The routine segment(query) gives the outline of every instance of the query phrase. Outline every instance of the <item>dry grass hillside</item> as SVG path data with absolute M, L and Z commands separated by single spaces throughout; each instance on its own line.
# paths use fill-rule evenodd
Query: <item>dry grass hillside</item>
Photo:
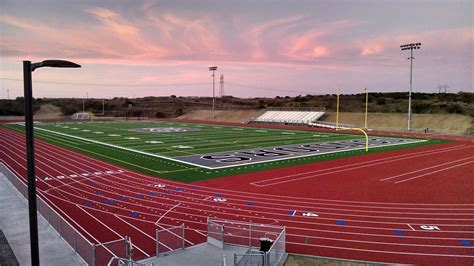
M 413 114 L 412 119 L 412 128 L 415 130 L 423 130 L 427 128 L 434 132 L 444 132 L 449 133 L 450 131 L 461 134 L 469 130 L 473 129 L 474 125 L 472 117 L 464 115 L 452 114 Z M 407 115 L 400 113 L 368 113 L 368 127 L 374 129 L 403 130 L 407 128 Z M 364 127 L 364 113 L 353 113 L 341 112 L 339 115 L 339 123 L 349 124 L 358 127 Z M 323 121 L 328 122 L 336 122 L 336 112 L 328 112 Z
M 239 122 L 245 122 L 253 118 L 257 117 L 265 112 L 265 110 L 260 110 L 216 110 L 215 113 L 216 116 L 215 121 Z M 200 120 L 213 120 L 213 114 L 212 110 L 193 110 L 177 118 L 179 119 Z

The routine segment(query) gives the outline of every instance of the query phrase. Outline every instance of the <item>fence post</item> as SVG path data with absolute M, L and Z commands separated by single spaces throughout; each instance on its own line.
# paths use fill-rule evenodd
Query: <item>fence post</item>
M 74 232 L 73 237 L 73 242 L 74 250 L 77 254 L 77 241 L 76 232 Z
M 95 243 L 92 247 L 92 260 L 93 266 L 97 265 L 96 264 L 96 248 Z
M 182 227 L 182 249 L 185 249 L 185 226 L 183 222 Z
M 159 231 L 160 230 L 156 229 L 156 257 L 159 257 Z
M 252 244 L 252 223 L 250 223 L 249 228 L 249 250 L 251 250 Z

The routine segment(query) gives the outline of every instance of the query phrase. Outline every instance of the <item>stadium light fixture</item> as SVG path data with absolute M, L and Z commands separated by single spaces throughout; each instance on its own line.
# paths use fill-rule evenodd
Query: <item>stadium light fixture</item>
M 31 63 L 31 61 L 23 61 L 24 92 L 25 106 L 25 124 L 26 146 L 28 185 L 28 196 L 29 214 L 30 236 L 31 260 L 31 265 L 40 265 L 39 255 L 38 236 L 37 211 L 36 198 L 35 164 L 34 159 L 33 108 L 32 83 L 32 72 L 38 68 L 44 67 L 65 68 L 78 68 L 82 66 L 72 62 L 61 60 L 47 60 L 35 63 Z
M 213 90 L 212 107 L 213 115 L 213 119 L 215 119 L 215 71 L 217 70 L 217 66 L 211 66 L 213 67 L 209 67 L 209 71 L 212 71 L 213 83 Z
M 407 130 L 410 131 L 411 129 L 411 120 L 412 116 L 411 109 L 411 104 L 412 84 L 412 77 L 413 61 L 414 57 L 413 56 L 413 50 L 420 49 L 421 47 L 421 43 L 412 43 L 408 44 L 402 45 L 400 47 L 402 51 L 409 50 L 410 50 L 411 53 L 409 58 L 406 58 L 410 60 L 410 87 L 409 94 L 408 113 L 408 123 Z

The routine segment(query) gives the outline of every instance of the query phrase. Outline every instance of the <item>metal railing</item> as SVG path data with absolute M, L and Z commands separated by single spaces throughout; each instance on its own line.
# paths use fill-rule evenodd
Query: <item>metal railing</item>
M 91 242 L 71 224 L 67 221 L 44 200 L 40 197 L 37 196 L 37 201 L 38 211 L 42 216 L 51 226 L 80 257 L 89 265 L 105 265 L 113 256 L 120 256 L 124 257 L 128 256 L 127 248 L 128 244 L 127 239 L 119 239 L 105 243 L 101 243 L 95 244 Z M 22 181 L 20 179 L 19 175 L 15 174 L 2 162 L 0 162 L 0 171 L 20 193 L 26 200 L 28 192 L 27 185 Z M 78 228 L 82 227 L 76 223 Z
M 212 228 L 209 225 L 221 225 L 215 228 L 222 228 L 222 245 L 231 245 L 245 247 L 247 248 L 247 252 L 243 254 L 237 253 L 234 254 L 234 265 L 262 265 L 267 266 L 274 265 L 278 265 L 286 253 L 286 230 L 284 226 L 280 226 L 257 224 L 248 223 L 237 221 L 233 221 L 213 219 L 208 219 L 208 224 L 208 228 Z M 261 238 L 271 239 L 272 243 L 268 252 L 264 253 L 260 252 Z M 219 241 L 220 236 L 218 234 L 217 236 Z M 208 233 L 208 238 L 212 235 Z M 219 233 L 217 229 L 215 234 Z
M 170 252 L 180 249 L 185 249 L 185 225 L 183 224 L 181 225 L 168 228 L 160 229 L 156 229 L 156 257 L 159 257 L 159 255 Z

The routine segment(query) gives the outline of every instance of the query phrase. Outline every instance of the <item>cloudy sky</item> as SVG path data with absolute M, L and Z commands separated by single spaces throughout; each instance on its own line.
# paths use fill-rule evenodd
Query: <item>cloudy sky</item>
M 182 95 L 205 96 L 212 95 L 212 78 L 207 68 L 213 64 L 219 67 L 216 76 L 224 75 L 225 94 L 243 97 L 333 93 L 338 85 L 344 93 L 359 93 L 366 87 L 371 91 L 406 91 L 409 85 L 409 63 L 407 51 L 400 51 L 399 45 L 414 42 L 421 42 L 423 47 L 415 52 L 414 69 L 414 91 L 434 92 L 438 84 L 448 84 L 450 91 L 473 91 L 473 32 L 473 19 L 474 9 L 472 0 L 418 1 L 338 1 L 250 0 L 228 1 L 219 0 L 211 1 L 149 1 L 29 0 L 0 0 L 0 98 L 6 98 L 7 88 L 12 98 L 22 94 L 22 60 L 67 59 L 83 65 L 82 69 L 39 69 L 33 73 L 35 97 L 82 97 L 87 93 L 92 97 L 167 95 Z

